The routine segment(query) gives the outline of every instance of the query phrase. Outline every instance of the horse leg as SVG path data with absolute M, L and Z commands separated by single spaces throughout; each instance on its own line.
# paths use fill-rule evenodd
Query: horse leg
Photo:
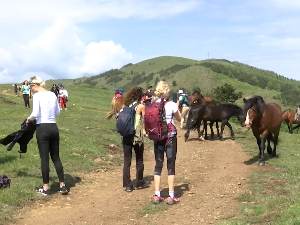
M 221 126 L 220 138 L 220 142 L 221 141 L 225 140 L 223 138 L 223 133 L 226 122 L 226 121 L 223 120 Z
M 290 123 L 287 123 L 290 135 L 291 134 L 293 133 L 292 124 L 292 123 L 288 122 Z
M 267 153 L 270 155 L 272 155 L 272 149 L 270 143 L 272 141 L 273 137 L 272 133 L 269 133 L 267 137 Z
M 234 140 L 235 140 L 235 135 L 231 125 L 228 120 L 226 123 L 226 124 L 229 128 L 231 133 L 231 139 Z
M 212 141 L 214 139 L 214 135 L 213 126 L 214 122 L 211 121 L 210 123 L 211 137 Z
M 184 136 L 185 136 L 185 142 L 189 141 L 188 140 L 188 138 L 190 133 L 190 129 L 188 128 Z
M 272 157 L 276 157 L 276 151 L 278 142 L 279 130 L 279 128 L 277 132 L 274 132 L 274 135 L 273 140 L 274 146 L 272 154 Z
M 265 159 L 264 155 L 265 145 L 266 139 L 263 135 L 261 140 L 260 147 L 260 153 L 259 164 L 260 166 L 264 166 L 265 164 Z
M 205 138 L 207 135 L 207 130 L 206 132 L 207 126 L 207 122 L 203 120 L 203 128 L 201 132 L 200 130 L 201 122 L 197 125 L 198 137 L 198 139 L 203 141 L 204 140 L 206 139 L 204 138 L 203 137 L 203 133 L 205 129 Z
M 219 126 L 217 121 L 216 124 L 217 133 L 218 139 L 220 137 Z

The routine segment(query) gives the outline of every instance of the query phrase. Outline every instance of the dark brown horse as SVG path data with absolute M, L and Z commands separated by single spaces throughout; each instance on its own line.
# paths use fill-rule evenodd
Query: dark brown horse
M 205 96 L 204 96 L 198 91 L 195 91 L 192 93 L 191 100 L 190 106 L 197 105 L 214 106 L 218 105 L 217 104 L 212 98 Z M 208 139 L 207 136 L 207 120 L 203 120 L 203 129 L 201 133 L 203 134 L 203 131 L 205 131 L 205 134 L 204 139 Z M 213 140 L 214 136 L 213 125 L 215 121 L 210 121 L 210 124 L 209 124 L 211 132 L 211 137 Z M 217 136 L 220 137 L 219 126 L 217 120 L 216 122 Z M 203 138 L 201 135 L 200 139 L 203 140 Z
M 293 129 L 292 125 L 294 124 L 298 124 L 299 126 L 300 122 L 300 118 L 297 119 L 296 116 L 297 112 L 295 110 L 289 109 L 287 110 L 285 110 L 282 114 L 282 121 L 285 121 L 288 127 L 289 131 L 289 133 L 293 133 Z M 297 108 L 298 111 L 299 107 L 299 105 Z
M 274 103 L 266 104 L 261 96 L 255 96 L 247 100 L 244 98 L 243 100 L 245 104 L 244 108 L 245 122 L 245 126 L 252 129 L 253 134 L 256 138 L 259 149 L 259 165 L 262 166 L 265 164 L 265 159 L 264 155 L 265 145 L 267 139 L 267 151 L 269 155 L 272 155 L 272 157 L 276 157 L 276 147 L 278 143 L 278 138 L 282 120 L 281 109 L 279 105 Z M 271 140 L 274 144 L 273 151 L 270 144 Z

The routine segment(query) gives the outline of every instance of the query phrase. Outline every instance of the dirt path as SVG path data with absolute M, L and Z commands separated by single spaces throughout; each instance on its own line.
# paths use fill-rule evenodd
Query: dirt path
M 244 152 L 241 146 L 229 139 L 222 142 L 217 140 L 211 141 L 197 141 L 195 132 L 191 132 L 190 141 L 185 143 L 183 139 L 184 131 L 179 130 L 178 152 L 176 166 L 176 187 L 175 192 L 181 199 L 181 204 L 170 206 L 166 204 L 155 206 L 150 203 L 154 192 L 153 185 L 147 189 L 133 191 L 132 193 L 126 193 L 122 187 L 122 167 L 117 167 L 106 172 L 97 172 L 83 176 L 82 182 L 71 189 L 71 193 L 67 196 L 55 195 L 50 202 L 38 202 L 21 210 L 17 216 L 19 225 L 26 225 L 47 224 L 76 225 L 87 224 L 91 225 L 110 224 L 116 225 L 133 224 L 204 224 L 215 224 L 227 217 L 238 217 L 240 213 L 239 207 L 240 203 L 234 198 L 249 189 L 248 176 L 258 169 L 257 164 L 245 165 L 243 161 L 248 161 L 251 157 Z M 145 176 L 148 180 L 153 181 L 154 161 L 152 147 L 146 149 L 145 158 Z M 163 195 L 167 194 L 166 171 L 164 164 L 162 180 Z M 139 213 L 145 206 L 146 208 L 143 214 Z M 149 210 L 160 210 L 153 214 Z M 136 171 L 132 169 L 133 177 Z

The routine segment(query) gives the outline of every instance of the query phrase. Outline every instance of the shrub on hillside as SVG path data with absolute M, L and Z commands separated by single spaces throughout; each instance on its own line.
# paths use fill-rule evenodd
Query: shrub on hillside
M 242 92 L 236 92 L 236 88 L 235 88 L 231 85 L 226 83 L 222 85 L 212 89 L 212 96 L 215 101 L 222 103 L 234 103 L 237 99 L 242 97 Z

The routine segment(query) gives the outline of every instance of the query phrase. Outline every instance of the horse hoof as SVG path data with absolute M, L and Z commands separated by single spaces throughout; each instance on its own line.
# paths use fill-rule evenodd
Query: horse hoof
M 205 140 L 202 136 L 200 137 L 199 138 L 200 141 L 204 141 Z
M 278 156 L 275 154 L 270 155 L 275 158 Z
M 265 166 L 265 162 L 259 162 L 259 166 Z
M 235 137 L 232 137 L 231 140 L 235 140 Z
M 220 141 L 224 141 L 224 139 L 222 138 L 220 138 Z

